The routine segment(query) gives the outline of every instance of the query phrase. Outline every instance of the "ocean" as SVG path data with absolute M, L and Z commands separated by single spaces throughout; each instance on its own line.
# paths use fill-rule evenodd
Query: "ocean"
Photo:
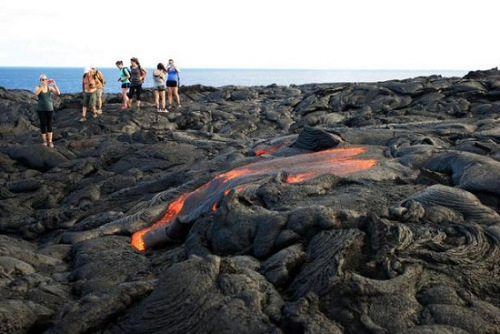
M 297 69 L 209 69 L 181 68 L 181 91 L 183 86 L 187 86 L 199 84 L 206 86 L 219 87 L 231 85 L 240 86 L 265 86 L 273 84 L 288 86 L 293 84 L 297 85 L 315 83 L 362 82 L 376 82 L 397 79 L 407 79 L 421 76 L 438 75 L 445 77 L 462 77 L 469 72 L 464 70 L 335 70 Z M 35 67 L 0 67 L 0 86 L 9 89 L 18 89 L 33 90 L 38 83 L 39 74 L 45 74 L 50 78 L 55 79 L 62 93 L 76 93 L 82 91 L 81 82 L 84 68 L 65 68 L 49 67 L 45 68 Z M 107 83 L 105 92 L 112 93 L 120 93 L 119 71 L 116 67 L 111 68 L 99 68 L 104 75 Z M 153 87 L 152 73 L 154 69 L 148 69 L 149 73 L 143 86 L 144 88 Z

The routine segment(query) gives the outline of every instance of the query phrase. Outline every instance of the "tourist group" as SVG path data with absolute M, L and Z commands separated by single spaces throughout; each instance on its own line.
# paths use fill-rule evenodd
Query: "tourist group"
M 175 98 L 178 109 L 181 105 L 178 90 L 180 79 L 180 70 L 174 63 L 173 59 L 169 59 L 167 67 L 162 63 L 158 63 L 153 73 L 154 89 L 156 110 L 160 113 L 169 113 L 166 104 L 166 91 L 168 94 L 168 107 L 172 108 L 173 98 Z M 122 60 L 116 61 L 116 65 L 119 70 L 119 75 L 118 80 L 121 84 L 121 93 L 123 101 L 122 110 L 131 109 L 135 97 L 136 107 L 139 110 L 141 106 L 141 100 L 142 86 L 147 75 L 148 71 L 140 65 L 139 60 L 135 57 L 130 58 L 130 67 L 125 67 Z M 40 127 L 43 144 L 44 146 L 53 147 L 52 138 L 53 134 L 52 129 L 54 110 L 51 94 L 61 95 L 55 79 L 48 79 L 46 75 L 42 74 L 39 78 L 40 83 L 35 89 L 35 93 L 38 97 L 37 112 L 40 122 Z M 92 113 L 94 118 L 101 114 L 103 101 L 102 96 L 106 83 L 103 73 L 95 67 L 86 67 L 82 79 L 83 102 L 82 103 L 82 113 L 79 121 L 84 123 L 87 119 L 87 110 Z

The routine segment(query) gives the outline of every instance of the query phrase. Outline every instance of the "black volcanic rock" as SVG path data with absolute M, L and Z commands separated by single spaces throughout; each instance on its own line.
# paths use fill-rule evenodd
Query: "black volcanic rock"
M 41 145 L 35 95 L 30 91 L 0 89 L 0 333 L 367 333 L 500 333 L 500 273 L 498 263 L 500 252 L 500 124 L 500 71 L 472 71 L 463 78 L 423 77 L 374 83 L 347 83 L 254 87 L 208 87 L 199 85 L 180 88 L 182 108 L 172 107 L 169 113 L 156 113 L 151 89 L 144 92 L 142 108 L 121 111 L 119 94 L 105 94 L 104 114 L 80 124 L 81 94 L 65 94 L 55 99 L 54 149 Z M 161 221 L 170 223 L 145 232 L 146 249 L 140 252 L 130 244 L 139 231 Z M 313 159 L 332 151 L 331 159 L 313 165 Z

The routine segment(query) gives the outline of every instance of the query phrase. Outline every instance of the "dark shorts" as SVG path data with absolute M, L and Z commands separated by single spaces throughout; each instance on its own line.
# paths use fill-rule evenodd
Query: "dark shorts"
M 130 88 L 130 83 L 122 83 L 121 87 L 122 89 L 129 88 Z
M 167 80 L 166 85 L 167 83 L 167 87 L 177 87 L 177 81 L 169 80 Z
M 163 85 L 162 85 L 155 87 L 156 92 L 157 91 L 161 91 L 159 92 L 164 91 L 166 90 L 166 87 Z

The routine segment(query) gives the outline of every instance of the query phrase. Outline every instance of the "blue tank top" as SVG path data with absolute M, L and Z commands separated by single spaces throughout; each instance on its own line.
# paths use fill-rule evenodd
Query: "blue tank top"
M 178 77 L 177 72 L 175 69 L 170 69 L 169 67 L 168 72 L 167 82 L 168 81 L 178 81 Z

